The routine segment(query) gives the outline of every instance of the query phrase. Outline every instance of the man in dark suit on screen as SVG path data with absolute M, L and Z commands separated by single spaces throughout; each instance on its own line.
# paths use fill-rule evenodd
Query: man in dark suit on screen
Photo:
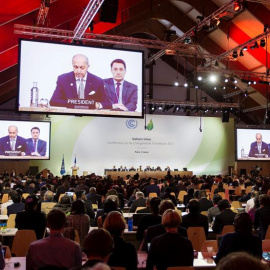
M 25 156 L 26 146 L 26 139 L 17 135 L 18 134 L 18 130 L 17 126 L 12 125 L 8 127 L 8 134 L 10 135 L 1 138 L 0 141 L 0 155 L 15 156 Z
M 126 111 L 135 111 L 137 107 L 138 93 L 138 88 L 136 85 L 126 81 L 124 79 L 126 72 L 126 63 L 121 59 L 114 59 L 111 64 L 111 70 L 113 78 L 104 79 L 104 83 L 106 91 L 112 105 L 112 109 Z
M 46 154 L 47 142 L 43 140 L 39 139 L 40 131 L 39 127 L 33 127 L 31 130 L 31 136 L 33 137 L 26 140 L 27 149 L 26 153 L 27 155 L 36 156 L 45 156 Z
M 262 134 L 258 133 L 256 135 L 256 141 L 252 143 L 251 144 L 250 148 L 249 157 L 268 157 L 269 155 L 269 153 L 268 144 L 262 141 Z
M 85 55 L 79 54 L 73 56 L 72 61 L 73 71 L 71 72 L 60 75 L 57 80 L 57 85 L 55 90 L 51 98 L 50 103 L 51 106 L 62 107 L 75 108 L 79 109 L 86 105 L 91 105 L 93 109 L 104 109 L 108 108 L 110 103 L 105 91 L 104 86 L 102 79 L 88 72 L 89 64 L 88 58 Z M 94 102 L 94 105 L 89 101 Z

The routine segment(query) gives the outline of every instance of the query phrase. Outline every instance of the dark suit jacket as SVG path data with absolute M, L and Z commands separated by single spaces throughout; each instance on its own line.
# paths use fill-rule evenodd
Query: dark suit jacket
M 129 111 L 135 111 L 137 107 L 138 92 L 138 88 L 136 85 L 126 81 L 123 81 L 123 82 L 122 103 L 127 107 Z M 116 96 L 114 82 L 113 78 L 107 78 L 109 79 L 104 79 L 104 85 L 111 104 L 115 104 L 115 98 Z
M 47 142 L 43 140 L 38 139 L 37 144 L 37 151 L 41 156 L 45 156 L 46 154 L 46 152 Z M 26 153 L 27 155 L 31 155 L 32 152 L 35 152 L 34 145 L 32 138 L 30 138 L 26 140 L 26 144 L 27 148 Z
M 229 209 L 225 209 L 224 211 L 217 215 L 216 216 L 214 223 L 212 228 L 215 233 L 221 233 L 224 226 L 225 225 L 233 225 L 234 221 L 234 216 L 235 218 L 236 213 Z
M 76 83 L 76 79 L 73 72 L 71 72 L 60 75 L 57 80 L 57 85 L 55 90 L 50 101 L 50 106 L 62 107 L 66 107 L 73 108 L 74 106 L 67 103 L 67 99 L 78 99 L 78 96 Z M 102 79 L 88 72 L 87 73 L 87 78 L 85 86 L 85 99 L 90 100 L 101 103 L 104 109 L 109 108 L 109 100 L 105 91 L 104 86 Z M 94 93 L 89 95 L 92 91 Z
M 255 211 L 254 220 L 254 227 L 255 229 L 259 228 L 259 237 L 260 235 L 261 239 L 264 239 L 269 225 L 270 225 L 270 207 L 264 207 L 260 208 Z
M 23 203 L 14 203 L 8 206 L 7 207 L 7 212 L 8 216 L 11 214 L 16 214 L 25 210 L 25 204 Z
M 146 207 L 146 200 L 147 199 L 140 197 L 139 198 L 133 201 L 129 211 L 130 213 L 134 213 L 135 212 L 137 207 Z
M 204 215 L 198 213 L 192 214 L 194 213 L 190 213 L 188 214 L 183 216 L 182 219 L 182 224 L 181 222 L 182 227 L 186 228 L 187 229 L 190 227 L 203 227 L 205 231 L 206 236 L 207 238 L 208 232 L 208 226 L 209 228 L 208 222 L 208 218 Z
M 199 201 L 200 208 L 200 212 L 205 211 L 206 211 L 210 208 L 214 206 L 213 205 L 212 201 L 207 199 L 208 198 L 201 198 Z
M 262 253 L 262 240 L 257 236 L 252 234 L 234 233 L 228 233 L 222 238 L 218 253 L 217 252 L 216 260 L 215 260 L 217 264 L 220 260 L 220 259 L 224 257 L 228 254 L 232 252 L 246 252 L 261 259 Z
M 176 266 L 193 266 L 193 261 L 194 257 L 192 244 L 188 239 L 183 237 L 177 233 L 166 233 L 156 237 L 152 240 L 147 260 L 147 270 L 152 270 L 155 264 L 158 270 L 165 270 L 169 267 Z
M 156 193 L 157 193 L 158 198 L 160 195 L 160 189 L 157 185 L 153 184 L 154 185 L 148 185 L 146 188 L 146 197 L 148 197 L 149 193 L 155 192 Z
M 9 155 L 5 152 L 7 151 L 11 151 L 10 144 L 10 140 L 9 136 L 5 136 L 0 139 L 0 155 Z M 22 137 L 18 136 L 17 135 L 15 147 L 15 151 L 27 152 L 26 151 L 26 139 Z M 18 155 L 20 155 L 19 153 Z
M 250 148 L 249 157 L 256 157 L 259 153 L 258 149 L 257 142 L 252 142 Z M 268 144 L 264 142 L 262 142 L 261 149 L 261 154 L 269 155 L 269 153 Z

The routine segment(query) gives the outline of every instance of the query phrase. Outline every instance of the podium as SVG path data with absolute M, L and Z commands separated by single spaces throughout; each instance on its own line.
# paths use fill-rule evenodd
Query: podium
M 75 176 L 79 174 L 77 173 L 79 169 L 80 168 L 76 166 L 72 166 L 74 167 L 71 167 L 72 171 L 72 176 Z

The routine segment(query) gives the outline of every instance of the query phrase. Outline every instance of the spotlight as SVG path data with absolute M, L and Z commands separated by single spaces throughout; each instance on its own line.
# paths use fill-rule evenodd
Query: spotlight
M 228 81 L 229 81 L 227 77 L 224 81 L 225 81 L 226 84 Z
M 266 43 L 265 44 L 265 39 L 261 39 L 260 41 L 260 45 L 261 47 L 265 47 Z
M 235 85 L 237 82 L 237 80 L 232 77 L 230 78 L 231 82 L 233 82 Z
M 240 49 L 240 53 L 239 56 L 242 57 L 244 56 L 243 52 L 243 48 L 241 51 Z
M 237 51 L 234 51 L 232 55 L 233 58 L 237 58 L 238 56 L 238 55 Z
M 217 81 L 217 76 L 212 74 L 212 75 L 209 76 L 209 81 L 213 83 Z
M 184 83 L 184 87 L 188 87 L 188 83 Z
M 266 23 L 264 26 L 264 31 L 265 33 L 268 29 L 269 27 Z
M 202 77 L 200 76 L 199 75 L 197 79 L 199 80 L 197 81 L 202 81 Z
M 204 20 L 204 16 L 201 16 L 199 14 L 196 18 L 198 22 L 198 23 Z
M 240 6 L 239 1 L 235 1 L 234 4 L 234 11 L 236 12 L 240 10 L 241 8 L 241 4 Z
M 184 44 L 190 44 L 191 43 L 191 39 L 188 37 L 187 36 L 184 40 Z
M 214 18 L 213 20 L 213 24 L 216 26 L 218 26 L 220 24 L 220 20 L 218 18 Z
M 178 78 L 174 83 L 175 86 L 179 86 Z
M 162 105 L 159 105 L 158 109 L 161 110 L 162 110 Z
M 177 105 L 175 105 L 173 111 L 173 113 L 178 112 L 180 109 L 181 108 Z
M 218 87 L 214 87 L 214 90 L 218 89 L 216 88 Z
M 248 49 L 247 45 L 246 47 L 245 45 L 242 50 L 245 51 L 249 50 Z
M 247 89 L 244 93 L 244 97 L 248 97 L 248 92 Z

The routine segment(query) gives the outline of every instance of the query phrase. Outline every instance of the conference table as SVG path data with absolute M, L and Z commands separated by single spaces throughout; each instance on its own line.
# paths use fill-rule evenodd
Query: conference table
M 214 269 L 216 265 L 215 264 L 213 260 L 214 259 L 204 257 L 200 251 L 198 254 L 198 258 L 195 258 L 194 261 L 193 265 L 196 270 L 203 270 Z M 26 268 L 26 257 L 12 257 L 8 259 L 5 259 L 6 265 L 5 269 L 13 270 L 14 269 L 25 270 Z M 146 268 L 147 254 L 146 252 L 142 252 L 138 251 L 138 269 L 144 269 Z M 85 264 L 84 260 L 82 263 Z
M 141 179 L 142 178 L 150 178 L 148 177 L 160 179 L 164 178 L 167 174 L 167 171 L 120 171 L 106 170 L 106 174 L 107 176 L 110 175 L 113 180 L 115 180 L 119 177 L 121 177 L 125 179 L 127 175 L 133 176 L 138 173 Z M 182 178 L 185 174 L 185 176 L 191 176 L 193 175 L 193 171 L 170 171 L 171 176 L 175 176 L 180 175 Z

